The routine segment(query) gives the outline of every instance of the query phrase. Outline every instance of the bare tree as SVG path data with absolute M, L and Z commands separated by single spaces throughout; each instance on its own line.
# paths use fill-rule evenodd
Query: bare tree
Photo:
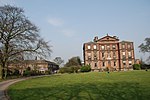
M 24 14 L 24 13 L 23 9 L 16 7 L 8 5 L 6 5 L 0 7 L 0 63 L 2 71 L 2 78 L 6 78 L 7 74 L 7 69 L 9 62 L 25 57 L 23 56 L 28 56 L 28 55 L 44 57 L 50 56 L 51 52 L 51 46 L 48 45 L 48 42 L 45 42 L 44 39 L 42 39 L 38 33 L 39 33 L 39 29 L 33 24 L 32 24 Z
M 145 40 L 145 43 L 140 44 L 139 48 L 141 52 L 149 54 L 148 55 L 147 61 L 150 65 L 150 38 L 145 38 L 144 42 Z

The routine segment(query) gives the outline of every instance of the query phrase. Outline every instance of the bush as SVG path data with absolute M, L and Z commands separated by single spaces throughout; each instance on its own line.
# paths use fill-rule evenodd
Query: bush
M 51 73 L 51 71 L 50 70 L 46 70 L 45 73 L 45 75 L 50 75 Z
M 16 76 L 19 75 L 20 75 L 19 70 L 18 69 L 14 69 L 14 71 L 12 75 Z
M 134 70 L 140 70 L 141 68 L 140 64 L 134 64 L 133 67 Z
M 81 67 L 75 66 L 71 66 L 69 67 L 63 67 L 59 69 L 59 73 L 63 73 L 61 74 L 66 73 L 77 73 L 80 68 Z
M 25 70 L 23 74 L 23 76 L 31 76 L 31 71 L 29 70 Z
M 88 65 L 86 66 L 82 66 L 80 70 L 82 72 L 87 72 L 91 71 L 91 67 Z
M 59 69 L 59 73 L 63 73 L 62 74 L 66 72 L 66 67 L 63 67 Z

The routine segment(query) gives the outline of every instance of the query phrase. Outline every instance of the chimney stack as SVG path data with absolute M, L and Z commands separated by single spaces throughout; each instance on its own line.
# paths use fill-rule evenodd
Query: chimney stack
M 98 40 L 98 36 L 94 37 L 94 42 L 97 42 Z

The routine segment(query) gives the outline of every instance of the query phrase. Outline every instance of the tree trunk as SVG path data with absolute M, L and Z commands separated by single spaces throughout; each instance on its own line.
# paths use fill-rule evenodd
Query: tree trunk
M 5 69 L 4 72 L 4 79 L 8 78 L 7 77 L 7 69 Z
M 0 67 L 0 79 L 4 78 L 1 76 L 3 76 L 1 64 Z
M 2 67 L 2 79 L 6 79 L 7 77 L 7 72 L 6 63 L 7 62 L 3 63 L 1 69 Z

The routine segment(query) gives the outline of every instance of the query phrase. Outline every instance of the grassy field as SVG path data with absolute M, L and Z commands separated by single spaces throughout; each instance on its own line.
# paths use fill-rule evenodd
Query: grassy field
M 150 71 L 129 71 L 127 72 L 114 72 L 107 74 L 109 73 L 103 72 L 92 72 L 88 73 L 72 74 L 54 75 L 46 77 L 39 78 L 33 79 L 28 80 L 17 83 L 9 87 L 8 91 L 9 97 L 10 95 L 11 100 L 150 100 Z

